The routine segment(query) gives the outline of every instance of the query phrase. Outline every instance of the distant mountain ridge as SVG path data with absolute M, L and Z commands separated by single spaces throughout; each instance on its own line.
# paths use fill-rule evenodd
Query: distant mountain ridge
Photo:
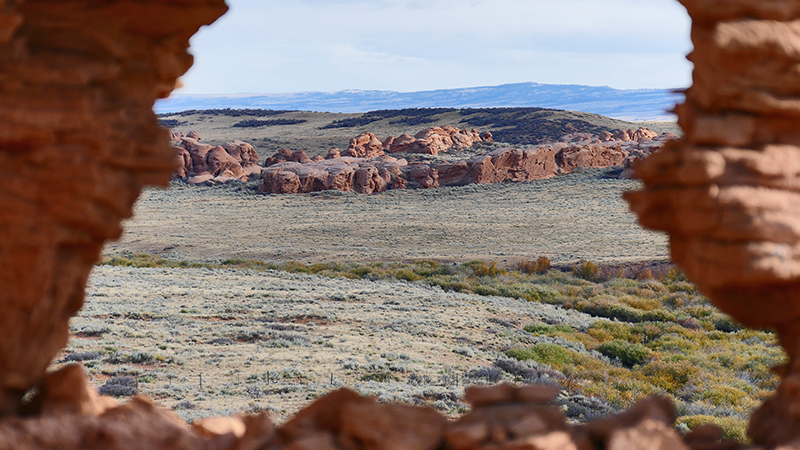
M 285 110 L 320 111 L 339 113 L 355 113 L 386 109 L 423 108 L 483 108 L 506 107 L 537 107 L 594 113 L 627 121 L 674 120 L 675 116 L 669 112 L 675 104 L 683 99 L 683 95 L 668 89 L 648 89 L 620 90 L 604 86 L 600 87 L 576 85 L 550 85 L 530 82 L 481 87 L 412 92 L 346 90 L 332 93 L 312 92 L 277 94 L 250 94 L 210 95 L 176 94 L 155 104 L 156 113 L 168 113 L 195 109 L 242 108 Z

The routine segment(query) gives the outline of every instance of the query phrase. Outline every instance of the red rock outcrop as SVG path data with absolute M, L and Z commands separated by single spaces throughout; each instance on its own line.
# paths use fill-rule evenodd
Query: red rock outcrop
M 368 132 L 350 140 L 349 146 L 345 153 L 347 156 L 359 158 L 365 158 L 369 159 L 385 155 L 384 154 L 383 143 L 372 133 Z
M 275 167 L 262 173 L 263 181 L 260 191 L 267 193 L 303 193 L 332 189 L 365 193 L 382 192 L 388 189 L 429 188 L 444 186 L 459 186 L 475 183 L 499 183 L 505 181 L 527 181 L 548 178 L 569 172 L 578 167 L 601 168 L 630 164 L 632 154 L 642 159 L 660 147 L 675 135 L 665 134 L 653 140 L 649 137 L 656 134 L 645 128 L 628 133 L 635 139 L 602 142 L 592 135 L 583 134 L 571 136 L 582 141 L 570 143 L 559 143 L 521 149 L 505 147 L 461 161 L 435 163 L 423 161 L 409 164 L 404 160 L 400 163 L 388 156 L 369 158 L 340 157 L 337 149 L 331 149 L 323 162 L 319 157 L 312 162 L 304 152 L 295 152 L 283 149 L 267 160 L 268 167 Z M 372 142 L 370 134 L 357 142 Z M 390 140 L 387 145 L 394 149 L 395 142 Z M 334 179 L 329 181 L 330 173 L 335 173 Z M 456 129 L 444 127 L 449 132 Z M 627 177 L 632 171 L 623 173 Z M 401 136 L 401 141 L 409 141 Z
M 230 155 L 237 160 L 243 168 L 259 165 L 259 158 L 257 153 L 253 146 L 248 143 L 238 140 L 232 142 L 223 144 L 221 147 Z
M 191 0 L 148 2 L 125 0 L 110 2 L 79 0 L 1 0 L 0 5 L 0 167 L 8 168 L 0 185 L 0 230 L 0 331 L 0 417 L 18 411 L 23 394 L 43 378 L 50 360 L 67 341 L 68 319 L 81 307 L 88 274 L 99 257 L 103 241 L 120 236 L 122 219 L 131 216 L 133 204 L 144 184 L 165 185 L 176 165 L 175 151 L 169 146 L 169 132 L 161 127 L 152 111 L 154 100 L 168 95 L 193 61 L 187 51 L 188 41 L 201 25 L 210 23 L 226 10 L 223 0 Z
M 482 134 L 475 130 L 462 130 L 449 125 L 442 127 L 432 127 L 421 131 L 413 137 L 406 134 L 396 137 L 389 137 L 382 144 L 383 150 L 390 153 L 412 153 L 436 155 L 454 148 L 470 148 L 475 142 L 492 141 L 492 134 L 487 132 Z
M 779 371 L 784 376 L 776 397 L 769 399 L 753 417 L 748 433 L 756 444 L 772 448 L 800 438 L 800 243 L 800 133 L 797 124 L 800 117 L 800 90 L 798 28 L 800 1 L 682 0 L 694 20 L 692 34 L 695 49 L 690 56 L 695 65 L 693 86 L 686 92 L 686 102 L 676 108 L 685 139 L 667 144 L 664 149 L 634 167 L 646 188 L 626 196 L 644 226 L 669 232 L 672 258 L 713 302 L 743 324 L 754 327 L 774 327 L 791 361 Z
M 526 181 L 550 178 L 559 174 L 559 167 L 556 162 L 557 146 L 549 145 L 525 149 L 498 149 L 488 154 L 475 156 L 466 161 L 454 163 L 442 163 L 435 166 L 438 172 L 440 184 L 450 186 L 455 186 L 476 183 L 488 184 L 493 183 L 499 183 L 507 180 L 516 181 Z
M 311 158 L 302 150 L 294 151 L 285 148 L 281 148 L 273 155 L 265 160 L 264 167 L 268 167 L 277 164 L 287 162 L 294 162 L 304 164 L 311 162 Z
M 262 172 L 262 184 L 260 188 L 260 192 L 277 194 L 294 193 L 305 193 L 326 190 L 354 191 L 361 193 L 383 192 L 393 182 L 393 178 L 400 174 L 402 169 L 408 163 L 403 159 L 398 159 L 386 156 L 370 159 L 345 157 L 305 163 L 291 162 L 278 163 L 264 168 Z
M 608 143 L 602 144 L 595 144 L 592 143 L 584 145 L 572 145 L 562 149 L 557 153 L 556 157 L 559 166 L 565 174 L 579 167 L 594 168 L 602 168 L 622 165 L 625 160 L 629 155 L 627 151 L 622 149 L 622 144 L 608 145 Z
M 260 178 L 262 168 L 258 164 L 258 156 L 253 147 L 249 144 L 240 141 L 236 141 L 219 146 L 202 144 L 191 138 L 185 137 L 181 139 L 181 147 L 175 147 L 178 167 L 172 174 L 171 178 L 185 181 L 191 184 L 209 183 L 214 184 L 224 183 L 232 181 L 246 181 Z

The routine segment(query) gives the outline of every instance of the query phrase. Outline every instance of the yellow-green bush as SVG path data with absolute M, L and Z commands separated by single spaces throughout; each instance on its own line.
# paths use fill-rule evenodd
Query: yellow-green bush
M 676 393 L 697 376 L 698 370 L 695 366 L 686 362 L 672 361 L 660 361 L 656 360 L 648 363 L 640 369 L 640 373 L 646 377 L 647 381 L 670 393 Z
M 505 353 L 509 356 L 519 360 L 531 360 L 548 365 L 553 368 L 559 370 L 564 367 L 572 364 L 574 360 L 574 353 L 556 344 L 550 343 L 541 343 L 526 347 L 519 347 L 510 349 Z
M 650 357 L 652 353 L 648 348 L 641 344 L 620 340 L 614 340 L 601 344 L 596 350 L 610 358 L 614 358 L 618 359 L 625 365 L 629 367 L 642 364 Z
M 723 438 L 729 440 L 734 440 L 742 442 L 746 441 L 746 437 L 747 419 L 743 418 L 727 416 L 722 417 L 707 415 L 691 415 L 677 418 L 676 425 L 686 425 L 691 431 L 703 425 L 710 424 L 715 425 L 721 428 L 723 432 Z

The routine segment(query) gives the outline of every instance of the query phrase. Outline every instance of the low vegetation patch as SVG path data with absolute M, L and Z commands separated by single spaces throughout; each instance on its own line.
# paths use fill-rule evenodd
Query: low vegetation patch
M 309 264 L 295 262 L 271 263 L 233 258 L 215 264 L 168 260 L 146 254 L 129 254 L 105 259 L 102 264 L 136 267 L 185 267 L 230 268 L 260 271 L 274 270 L 323 276 L 373 280 L 401 280 L 440 288 L 449 291 L 514 298 L 522 301 L 546 303 L 594 316 L 592 323 L 581 328 L 564 324 L 522 319 L 503 322 L 502 332 L 508 336 L 503 358 L 492 367 L 469 375 L 480 383 L 492 382 L 504 374 L 520 382 L 557 382 L 572 393 L 598 399 L 619 410 L 648 395 L 663 395 L 672 399 L 678 407 L 680 427 L 690 429 L 709 422 L 722 426 L 727 437 L 743 437 L 747 417 L 776 387 L 779 378 L 770 372 L 771 367 L 785 363 L 786 358 L 773 333 L 745 329 L 718 310 L 677 269 L 653 270 L 644 276 L 645 270 L 609 270 L 584 260 L 571 267 L 555 269 L 545 257 L 506 268 L 493 261 L 472 261 L 462 264 L 442 263 L 437 261 Z M 361 375 L 361 381 L 385 383 L 400 378 L 394 371 L 374 370 Z M 143 363 L 146 356 L 131 354 L 127 364 Z M 453 350 L 456 354 L 470 357 L 470 346 Z M 282 341 L 305 345 L 293 336 Z M 82 354 L 72 358 L 85 359 Z
M 308 120 L 300 119 L 280 119 L 268 120 L 248 119 L 237 122 L 232 125 L 233 127 L 246 128 L 262 127 L 273 126 L 294 125 L 306 123 Z

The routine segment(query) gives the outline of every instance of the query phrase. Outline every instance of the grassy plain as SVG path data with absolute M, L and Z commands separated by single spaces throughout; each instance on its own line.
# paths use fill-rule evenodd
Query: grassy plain
M 722 425 L 727 437 L 743 438 L 747 415 L 776 385 L 769 368 L 785 358 L 772 333 L 742 329 L 718 311 L 678 271 L 648 271 L 641 261 L 668 261 L 666 237 L 640 228 L 621 197 L 621 192 L 638 188 L 638 181 L 616 179 L 616 169 L 579 171 L 549 180 L 362 195 L 338 192 L 291 195 L 257 195 L 255 183 L 210 187 L 173 186 L 144 191 L 120 241 L 106 245 L 104 262 L 91 275 L 85 306 L 71 324 L 72 341 L 53 366 L 81 362 L 100 391 L 125 396 L 139 390 L 188 419 L 246 411 L 267 411 L 280 422 L 317 397 L 342 385 L 385 400 L 431 405 L 454 417 L 468 408 L 461 400 L 465 384 L 554 382 L 564 387 L 558 401 L 570 419 L 578 421 L 626 408 L 639 398 L 654 394 L 669 396 L 678 406 L 678 427 L 686 431 L 709 421 Z M 186 122 L 176 128 L 196 130 L 211 144 L 239 138 L 254 143 L 262 158 L 280 146 L 322 154 L 331 146 L 346 147 L 348 139 L 363 130 L 396 135 L 434 125 L 453 124 L 463 113 L 446 112 L 422 117 L 432 122 L 410 126 L 420 115 L 374 119 L 367 124 L 322 129 L 335 120 L 365 121 L 364 116 L 317 113 L 279 113 L 258 120 L 307 121 L 291 125 L 233 128 L 234 123 L 249 117 L 198 113 L 164 118 Z

